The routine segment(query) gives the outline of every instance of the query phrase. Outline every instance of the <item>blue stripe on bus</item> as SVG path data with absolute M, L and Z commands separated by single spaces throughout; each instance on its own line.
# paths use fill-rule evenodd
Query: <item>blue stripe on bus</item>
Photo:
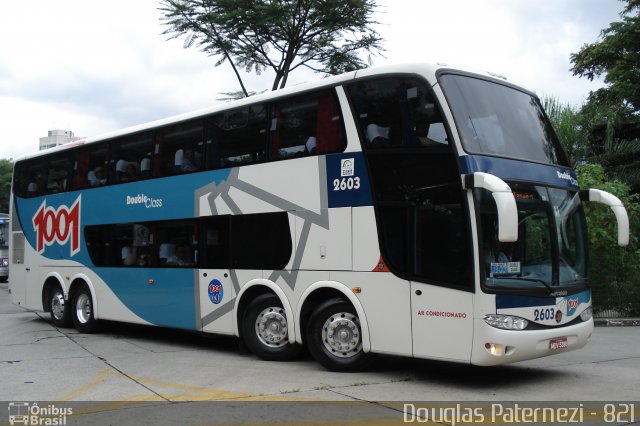
M 502 309 L 519 308 L 543 306 L 556 306 L 563 298 L 567 301 L 575 301 L 574 305 L 577 306 L 583 303 L 588 303 L 591 299 L 591 294 L 590 290 L 584 290 L 582 292 L 568 296 L 558 297 L 538 297 L 514 295 L 496 295 L 496 309 Z
M 196 318 L 194 273 L 193 269 L 147 268 L 128 267 L 130 268 L 96 268 L 95 271 L 125 306 L 142 319 L 154 325 L 194 330 L 196 329 Z M 153 280 L 152 285 L 149 280 Z
M 534 297 L 530 296 L 508 295 L 500 295 L 496 295 L 496 309 L 522 308 L 523 307 L 548 306 L 556 306 L 556 297 Z
M 28 242 L 32 247 L 36 247 L 36 232 L 32 220 L 45 201 L 47 207 L 57 209 L 63 205 L 70 207 L 81 195 L 81 227 L 99 224 L 124 223 L 189 218 L 195 217 L 195 191 L 208 184 L 220 184 L 228 179 L 232 169 L 214 170 L 214 171 L 132 182 L 128 184 L 100 187 L 85 191 L 76 191 L 24 199 L 17 198 L 15 203 L 22 229 Z M 70 255 L 70 242 L 46 246 L 41 254 L 49 259 L 71 259 L 86 265 L 92 265 L 85 249 L 84 234 L 80 232 L 80 252 Z
M 576 190 L 579 189 L 575 173 L 572 169 L 564 167 L 503 158 L 476 155 L 460 156 L 460 162 L 463 173 L 483 172 L 492 174 L 499 177 L 504 180 L 525 181 L 537 182 L 537 183 L 563 187 Z

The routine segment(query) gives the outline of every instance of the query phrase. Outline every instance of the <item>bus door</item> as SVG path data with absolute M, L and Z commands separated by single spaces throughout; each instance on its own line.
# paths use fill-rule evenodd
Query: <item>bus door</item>
M 413 341 L 413 356 L 419 358 L 444 359 L 469 362 L 471 354 L 473 335 L 473 293 L 465 291 L 456 290 L 433 285 L 416 282 L 411 282 L 412 335 Z
M 28 245 L 24 234 L 21 230 L 12 232 L 11 248 L 12 254 L 10 270 L 11 275 L 9 279 L 9 283 L 11 291 L 11 298 L 13 303 L 27 308 L 26 301 L 26 286 L 29 281 L 34 281 L 37 276 L 37 271 L 31 271 L 31 268 L 35 266 L 35 252 L 32 250 L 25 250 L 25 245 Z
M 411 295 L 413 346 L 414 357 L 452 359 L 469 362 L 471 353 L 473 330 L 473 277 L 472 248 L 465 214 L 466 210 L 462 201 L 461 195 L 457 188 L 441 187 L 424 191 L 428 201 L 410 209 L 407 221 L 409 230 L 412 235 L 408 262 L 413 278 L 411 285 Z

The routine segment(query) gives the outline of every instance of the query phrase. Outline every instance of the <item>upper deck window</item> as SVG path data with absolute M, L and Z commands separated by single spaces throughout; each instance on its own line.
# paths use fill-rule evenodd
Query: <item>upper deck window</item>
M 115 165 L 112 169 L 113 176 L 116 178 L 111 180 L 118 183 L 130 182 L 147 177 L 149 172 L 148 167 L 149 162 L 145 160 L 150 157 L 154 147 L 151 134 L 144 134 L 124 139 L 113 146 L 114 151 L 112 154 L 111 162 Z
M 495 82 L 461 75 L 445 74 L 439 80 L 452 111 L 465 151 L 472 153 L 485 154 L 551 164 L 568 165 L 553 129 L 537 99 L 529 93 Z
M 270 158 L 274 160 L 343 151 L 345 146 L 345 141 L 338 104 L 333 91 L 323 91 L 282 100 L 273 104 L 271 118 Z
M 98 142 L 93 142 L 16 162 L 13 190 L 18 197 L 34 197 L 73 190 L 82 190 L 90 188 L 215 169 L 236 167 L 299 157 L 321 155 L 345 151 L 346 145 L 345 129 L 335 88 L 331 87 L 307 93 L 299 94 L 194 118 L 190 120 L 121 136 Z
M 362 81 L 349 85 L 347 89 L 360 127 L 365 149 L 414 148 L 418 147 L 443 146 L 449 144 L 442 118 L 429 87 L 425 82 L 416 78 L 406 77 L 386 77 Z

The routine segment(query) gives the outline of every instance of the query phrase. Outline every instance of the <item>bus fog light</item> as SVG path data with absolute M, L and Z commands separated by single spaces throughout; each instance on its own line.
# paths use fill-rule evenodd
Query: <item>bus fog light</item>
M 515 351 L 515 347 L 501 344 L 497 343 L 485 343 L 485 348 L 491 355 L 500 357 L 503 356 L 508 356 L 512 355 Z
M 592 312 L 592 307 L 589 307 L 583 311 L 580 315 L 581 320 L 583 321 L 587 321 L 591 319 L 593 311 Z
M 502 329 L 511 330 L 522 330 L 526 328 L 529 322 L 526 319 L 518 317 L 506 315 L 485 315 L 484 319 L 486 323 L 494 327 Z
M 493 343 L 485 343 L 485 347 L 490 354 L 496 356 L 504 356 L 505 354 L 505 346 L 501 344 Z

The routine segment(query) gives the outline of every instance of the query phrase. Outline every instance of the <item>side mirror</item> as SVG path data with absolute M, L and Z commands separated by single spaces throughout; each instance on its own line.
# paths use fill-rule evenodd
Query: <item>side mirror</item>
M 612 194 L 598 189 L 589 189 L 580 191 L 580 198 L 583 202 L 586 201 L 602 203 L 610 207 L 616 217 L 618 230 L 618 245 L 623 246 L 627 246 L 629 242 L 629 221 L 627 212 L 621 200 Z
M 515 198 L 508 184 L 501 179 L 494 175 L 482 172 L 474 172 L 476 173 L 463 175 L 463 189 L 483 188 L 492 193 L 497 208 L 498 218 L 498 240 L 501 242 L 515 242 L 518 238 L 518 213 Z

